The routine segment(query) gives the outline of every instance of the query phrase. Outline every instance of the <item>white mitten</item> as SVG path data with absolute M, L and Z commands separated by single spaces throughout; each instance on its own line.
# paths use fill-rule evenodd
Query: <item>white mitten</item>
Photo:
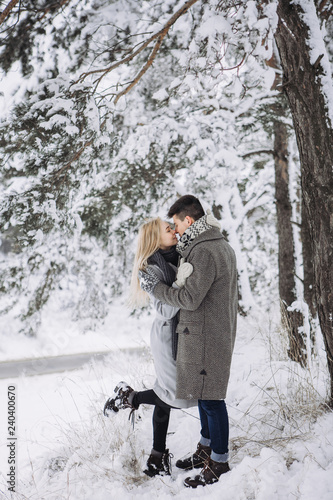
M 184 259 L 181 259 L 180 264 L 178 268 L 177 277 L 175 283 L 178 287 L 182 287 L 185 283 L 187 278 L 191 275 L 193 271 L 193 265 L 187 262 L 184 262 Z
M 210 210 L 208 208 L 207 212 L 206 219 L 207 224 L 213 227 L 218 227 L 216 228 L 221 229 L 221 226 L 217 219 L 213 216 Z

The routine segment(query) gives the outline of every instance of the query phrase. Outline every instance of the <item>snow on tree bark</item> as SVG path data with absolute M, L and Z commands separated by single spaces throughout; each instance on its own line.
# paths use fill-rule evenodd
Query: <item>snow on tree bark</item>
M 333 248 L 332 234 L 333 190 L 333 134 L 330 109 L 333 103 L 327 100 L 329 94 L 326 87 L 328 77 L 322 64 L 323 54 L 319 54 L 316 62 L 311 59 L 311 46 L 317 42 L 311 38 L 311 30 L 304 20 L 304 9 L 290 0 L 280 0 L 277 9 L 279 21 L 275 36 L 284 73 L 283 86 L 291 108 L 300 156 L 302 191 L 304 199 L 304 205 L 311 235 L 314 270 L 316 302 L 320 324 L 324 339 L 327 355 L 328 367 L 331 378 L 330 402 L 333 406 L 333 296 L 332 292 L 333 274 L 333 264 L 332 260 Z M 319 19 L 315 16 L 311 21 L 319 26 Z

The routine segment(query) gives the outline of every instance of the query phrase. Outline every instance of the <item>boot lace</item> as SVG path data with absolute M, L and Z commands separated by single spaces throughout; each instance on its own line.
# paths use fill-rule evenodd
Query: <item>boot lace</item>
M 171 459 L 175 457 L 174 456 L 172 453 L 169 453 L 169 450 L 166 450 L 164 454 L 162 456 L 162 460 L 163 466 L 168 475 L 169 474 L 172 472 Z
M 205 475 L 208 473 L 212 474 L 216 479 L 217 480 L 219 480 L 219 478 L 214 471 L 211 466 L 211 458 L 209 457 L 205 460 L 203 468 L 200 473 L 199 475 L 202 480 L 205 480 Z

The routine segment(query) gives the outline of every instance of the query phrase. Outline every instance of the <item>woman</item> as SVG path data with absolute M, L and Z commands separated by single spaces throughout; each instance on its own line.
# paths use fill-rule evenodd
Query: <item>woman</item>
M 163 303 L 141 290 L 138 278 L 138 270 L 145 270 L 150 266 L 163 282 L 171 286 L 183 286 L 187 277 L 192 273 L 192 266 L 188 263 L 180 264 L 177 274 L 178 253 L 176 251 L 177 238 L 169 223 L 159 218 L 155 218 L 142 225 L 139 232 L 137 250 L 134 263 L 131 285 L 131 306 L 145 306 L 150 298 L 156 311 L 156 316 L 152 326 L 150 341 L 157 378 L 153 389 L 149 390 L 136 392 L 126 382 L 120 382 L 116 387 L 113 395 L 107 401 L 104 408 L 104 414 L 108 416 L 108 412 L 116 412 L 125 408 L 138 409 L 140 404 L 150 404 L 155 406 L 153 416 L 153 447 L 147 462 L 146 474 L 152 477 L 159 474 L 165 474 L 170 475 L 170 457 L 169 452 L 166 448 L 166 440 L 171 408 L 187 408 L 191 406 L 196 406 L 197 402 L 176 399 L 176 360 L 177 339 L 176 332 L 178 308 L 173 307 Z

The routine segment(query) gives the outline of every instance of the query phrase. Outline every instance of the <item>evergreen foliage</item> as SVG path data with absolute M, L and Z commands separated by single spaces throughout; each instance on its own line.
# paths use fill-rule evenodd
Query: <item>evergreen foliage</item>
M 274 172 L 272 156 L 272 102 L 280 101 L 279 92 L 270 90 L 275 72 L 264 63 L 271 56 L 276 17 L 274 3 L 221 1 L 197 2 L 169 30 L 152 65 L 132 90 L 115 102 L 116 96 L 138 75 L 151 53 L 153 44 L 146 47 L 134 58 L 110 70 L 117 62 L 134 54 L 152 34 L 157 33 L 184 2 L 173 0 L 161 2 L 126 1 L 126 13 L 123 1 L 89 0 L 65 0 L 52 3 L 24 1 L 3 25 L 0 60 L 7 77 L 3 79 L 6 89 L 0 128 L 1 169 L 0 194 L 1 200 L 0 225 L 3 240 L 10 241 L 11 249 L 3 258 L 0 289 L 6 313 L 11 309 L 22 318 L 24 331 L 33 335 L 37 330 L 43 308 L 56 292 L 62 307 L 71 307 L 74 318 L 93 323 L 104 318 L 113 295 L 123 292 L 129 279 L 135 234 L 145 217 L 165 213 L 178 194 L 190 192 L 196 195 L 222 219 L 223 229 L 237 253 L 240 273 L 241 304 L 245 311 L 256 304 L 266 307 L 276 298 L 277 265 L 274 196 Z M 19 64 L 19 76 L 13 84 L 12 70 Z

